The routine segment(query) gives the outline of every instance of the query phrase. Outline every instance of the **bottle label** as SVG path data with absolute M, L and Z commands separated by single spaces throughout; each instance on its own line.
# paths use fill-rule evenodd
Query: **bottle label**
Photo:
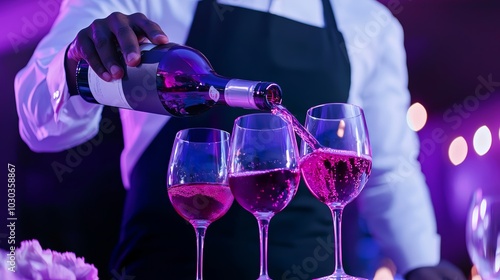
M 157 89 L 157 79 L 158 59 L 161 58 L 161 54 L 157 54 L 153 51 L 143 52 L 141 64 L 136 67 L 127 67 L 125 76 L 122 80 L 123 88 L 126 100 L 134 110 L 142 111 L 167 115 L 169 114 L 165 109 L 160 99 L 159 93 Z
M 124 94 L 122 82 L 121 80 L 116 80 L 109 82 L 107 82 L 102 79 L 89 67 L 88 72 L 88 82 L 90 90 L 93 96 L 97 102 L 101 104 L 110 106 L 131 109 L 133 109 L 127 101 Z
M 149 39 L 147 43 L 141 43 L 139 47 L 141 52 L 144 51 L 149 51 L 157 46 L 158 45 L 155 45 L 149 42 Z

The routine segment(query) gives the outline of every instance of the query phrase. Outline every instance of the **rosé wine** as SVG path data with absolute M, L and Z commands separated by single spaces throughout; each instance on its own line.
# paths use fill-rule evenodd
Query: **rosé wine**
M 284 209 L 294 196 L 297 190 L 300 178 L 300 173 L 298 170 L 280 169 L 246 172 L 229 175 L 229 184 L 232 192 L 235 198 L 242 207 L 253 214 L 259 212 L 264 213 L 268 212 L 277 213 Z
M 320 148 L 304 156 L 300 161 L 300 166 L 303 178 L 312 194 L 319 200 L 328 205 L 340 205 L 344 206 L 353 200 L 361 191 L 368 179 L 371 169 L 372 162 L 370 156 L 359 156 L 354 152 L 337 150 L 329 148 Z
M 171 203 L 178 214 L 191 223 L 194 221 L 204 220 L 211 223 L 220 218 L 228 211 L 234 199 L 231 193 L 229 186 L 225 184 L 205 183 L 192 183 L 190 184 L 180 184 L 168 188 L 168 193 Z

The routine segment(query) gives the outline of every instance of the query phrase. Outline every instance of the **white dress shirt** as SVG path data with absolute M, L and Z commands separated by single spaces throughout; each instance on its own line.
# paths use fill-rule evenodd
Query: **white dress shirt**
M 434 214 L 427 187 L 416 158 L 419 151 L 418 137 L 406 125 L 406 113 L 410 100 L 407 84 L 407 72 L 402 27 L 385 7 L 373 0 L 331 0 L 338 26 L 345 39 L 351 65 L 351 84 L 348 102 L 359 105 L 364 109 L 369 129 L 373 154 L 373 173 L 357 200 L 361 215 L 366 219 L 370 229 L 384 251 L 397 265 L 400 273 L 404 273 L 413 268 L 438 264 L 440 256 L 440 240 L 437 234 Z M 94 19 L 103 18 L 116 11 L 128 14 L 142 12 L 161 26 L 171 41 L 182 44 L 186 41 L 198 0 L 85 0 L 65 1 L 61 4 L 61 12 L 49 34 L 40 42 L 26 67 L 19 72 L 15 81 L 16 99 L 21 137 L 34 152 L 53 152 L 62 151 L 83 143 L 97 134 L 101 117 L 102 106 L 88 103 L 78 96 L 69 97 L 64 68 L 65 49 L 80 30 L 88 26 Z M 129 184 L 129 174 L 139 157 L 169 117 L 122 109 L 120 113 L 123 126 L 124 148 L 121 157 L 122 178 L 126 188 Z M 321 0 L 222 0 L 217 2 L 268 12 L 307 24 L 320 27 L 324 26 Z

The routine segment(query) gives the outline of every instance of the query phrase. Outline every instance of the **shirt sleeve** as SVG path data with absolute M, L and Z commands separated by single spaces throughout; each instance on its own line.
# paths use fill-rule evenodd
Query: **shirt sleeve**
M 416 133 L 409 128 L 406 121 L 406 114 L 410 101 L 410 96 L 407 86 L 408 78 L 402 26 L 386 9 L 377 14 L 380 32 L 369 39 L 377 40 L 376 46 L 370 51 L 374 53 L 373 69 L 365 80 L 360 91 L 360 104 L 364 109 L 372 147 L 373 165 L 372 174 L 357 201 L 361 216 L 366 220 L 370 231 L 381 247 L 384 253 L 394 261 L 398 268 L 398 272 L 402 274 L 417 267 L 437 265 L 440 258 L 440 238 L 437 232 L 434 210 L 427 186 L 417 158 L 419 151 L 419 141 Z M 383 22 L 380 18 L 389 20 Z
M 91 1 L 75 0 L 75 1 L 62 1 L 59 15 L 48 34 L 39 43 L 27 65 L 17 73 L 15 80 L 16 105 L 19 118 L 19 129 L 21 137 L 32 150 L 38 152 L 55 152 L 64 150 L 80 144 L 88 140 L 97 134 L 101 117 L 102 105 L 88 103 L 79 96 L 69 96 L 64 66 L 65 52 L 68 46 L 80 30 L 89 25 L 93 20 L 105 17 L 115 11 L 121 11 L 125 13 L 134 9 L 121 1 Z

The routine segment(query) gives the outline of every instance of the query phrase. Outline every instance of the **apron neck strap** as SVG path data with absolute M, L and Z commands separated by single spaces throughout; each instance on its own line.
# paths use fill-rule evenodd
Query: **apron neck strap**
M 323 13 L 325 22 L 325 26 L 326 28 L 330 28 L 330 30 L 338 30 L 337 24 L 335 18 L 333 8 L 331 4 L 330 0 L 322 0 L 323 6 Z

